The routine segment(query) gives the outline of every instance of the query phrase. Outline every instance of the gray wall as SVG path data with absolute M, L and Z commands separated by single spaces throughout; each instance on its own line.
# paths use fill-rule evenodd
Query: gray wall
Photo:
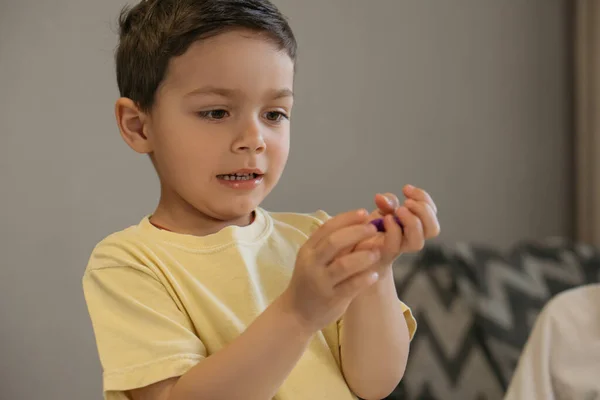
M 518 239 L 570 234 L 571 174 L 568 140 L 570 93 L 567 83 L 566 8 L 560 0 L 515 0 L 511 1 L 279 0 L 278 4 L 290 18 L 301 45 L 291 159 L 283 180 L 264 206 L 279 210 L 312 211 L 320 207 L 334 214 L 354 207 L 370 207 L 375 191 L 399 191 L 405 182 L 427 187 L 438 203 L 443 233 L 440 240 L 447 242 L 471 240 L 506 247 Z M 157 183 L 148 161 L 130 151 L 119 139 L 112 112 L 117 93 L 113 74 L 112 53 L 115 43 L 115 18 L 123 0 L 58 0 L 55 6 L 36 0 L 0 1 L 0 255 L 0 398 L 15 400 L 99 399 L 101 373 L 79 282 L 92 246 L 108 233 L 134 223 L 151 210 L 157 199 Z

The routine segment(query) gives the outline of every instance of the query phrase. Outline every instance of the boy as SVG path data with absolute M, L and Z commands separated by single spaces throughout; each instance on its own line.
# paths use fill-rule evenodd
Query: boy
M 280 178 L 288 156 L 296 45 L 292 31 L 277 9 L 267 0 L 145 0 L 120 15 L 120 41 L 116 57 L 118 85 L 122 96 L 115 105 L 116 117 L 123 139 L 136 152 L 149 155 L 160 179 L 161 195 L 157 209 L 137 225 L 107 237 L 94 249 L 82 282 L 102 362 L 105 399 L 151 400 L 224 399 L 267 400 L 385 398 L 402 378 L 416 324 L 409 309 L 396 297 L 391 264 L 400 253 L 420 250 L 425 239 L 439 235 L 435 204 L 423 190 L 405 187 L 406 202 L 401 208 L 395 195 L 376 195 L 377 212 L 353 211 L 331 218 L 321 210 L 312 214 L 270 213 L 258 207 Z M 386 233 L 378 233 L 369 220 L 385 215 Z M 404 225 L 404 233 L 391 217 L 395 212 Z

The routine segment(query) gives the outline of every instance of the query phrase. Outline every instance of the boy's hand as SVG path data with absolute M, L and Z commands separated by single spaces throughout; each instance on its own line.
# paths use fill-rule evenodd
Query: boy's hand
M 385 268 L 391 265 L 398 256 L 404 253 L 420 251 L 424 247 L 425 240 L 438 236 L 440 232 L 440 226 L 437 217 L 437 208 L 430 195 L 424 190 L 407 185 L 402 189 L 406 199 L 402 207 L 396 196 L 390 193 L 376 195 L 375 201 L 378 208 L 370 214 L 370 220 L 384 218 L 385 233 L 379 233 L 373 237 L 360 242 L 352 251 L 361 251 L 373 249 L 381 249 L 382 256 L 378 266 Z M 393 219 L 394 214 L 398 216 L 404 227 L 403 231 Z
M 373 270 L 380 260 L 380 250 L 368 248 L 347 252 L 362 242 L 374 237 L 377 233 L 376 227 L 369 223 L 370 217 L 365 209 L 346 213 L 333 217 L 312 234 L 299 251 L 290 284 L 282 295 L 283 302 L 291 312 L 298 316 L 302 325 L 312 332 L 318 331 L 341 317 L 352 300 L 357 294 L 374 283 L 377 279 Z M 345 255 L 339 254 L 346 251 Z

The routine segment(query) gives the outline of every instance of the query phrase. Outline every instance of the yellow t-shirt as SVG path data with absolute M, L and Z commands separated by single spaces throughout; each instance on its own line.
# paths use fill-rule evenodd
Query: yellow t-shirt
M 109 236 L 97 245 L 92 254 L 83 279 L 83 287 L 103 369 L 104 398 L 108 400 L 126 399 L 125 391 L 146 386 L 159 381 L 184 374 L 203 359 L 218 351 L 241 334 L 266 307 L 285 290 L 290 279 L 298 250 L 306 240 L 329 216 L 321 211 L 311 214 L 271 213 L 259 208 L 253 223 L 245 227 L 230 226 L 215 234 L 202 237 L 173 233 L 155 228 L 146 216 L 139 224 Z M 345 400 L 356 399 L 347 386 L 340 368 L 339 334 L 343 319 L 317 333 L 301 358 L 276 395 L 275 400 L 296 400 L 315 399 Z M 416 328 L 416 323 L 408 307 L 399 301 L 407 322 L 411 339 Z

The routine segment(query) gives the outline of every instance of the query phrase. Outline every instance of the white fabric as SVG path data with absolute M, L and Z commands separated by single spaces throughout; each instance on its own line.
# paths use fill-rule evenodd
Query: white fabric
M 600 285 L 595 284 L 572 289 L 562 293 L 549 302 L 539 316 L 524 350 L 504 400 L 600 400 Z

